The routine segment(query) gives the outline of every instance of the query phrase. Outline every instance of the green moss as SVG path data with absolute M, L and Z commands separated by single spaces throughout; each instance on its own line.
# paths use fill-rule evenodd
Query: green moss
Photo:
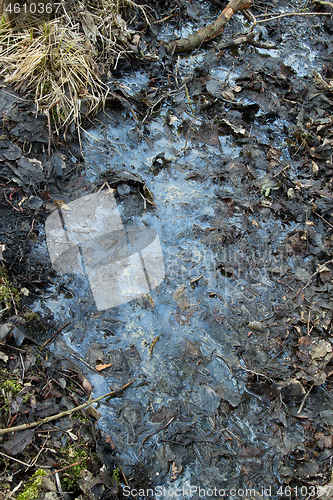
M 117 467 L 113 470 L 112 477 L 113 479 L 116 484 L 120 484 L 121 480 L 120 479 L 120 471 L 119 467 Z
M 17 308 L 21 297 L 21 293 L 11 284 L 6 269 L 0 265 L 0 304 L 2 304 L 2 308 L 6 307 L 10 312 L 12 308 L 14 302 Z
M 0 383 L 0 389 L 2 389 L 6 392 L 11 392 L 13 397 L 15 397 L 18 395 L 22 388 L 22 384 L 18 381 L 13 379 L 7 379 Z
M 45 470 L 38 469 L 33 475 L 31 479 L 22 492 L 18 495 L 16 500 L 37 500 L 41 491 L 42 483 L 42 477 L 48 474 Z
M 6 426 L 5 423 L 10 413 L 10 404 L 13 398 L 14 398 L 21 392 L 22 388 L 22 383 L 18 379 L 14 378 L 3 378 L 4 374 L 1 372 L 0 389 L 0 411 L 2 412 L 2 416 L 1 420 L 0 427 Z
M 76 487 L 77 481 L 80 476 L 81 471 L 87 469 L 88 462 L 89 456 L 88 452 L 82 448 L 78 448 L 66 447 L 65 452 L 67 448 L 67 455 L 72 463 L 78 462 L 77 464 L 72 466 L 67 469 L 66 473 L 63 474 L 62 482 L 62 486 L 65 491 L 72 491 Z M 69 466 L 68 462 L 63 466 Z
M 45 331 L 46 329 L 37 313 L 31 311 L 27 314 L 25 315 L 26 327 L 31 333 L 35 333 L 36 331 L 41 332 L 41 331 Z

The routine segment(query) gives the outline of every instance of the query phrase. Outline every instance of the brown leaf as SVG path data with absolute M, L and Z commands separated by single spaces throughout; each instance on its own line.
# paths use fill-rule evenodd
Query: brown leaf
M 113 365 L 111 364 L 113 363 L 109 363 L 107 364 L 97 364 L 95 368 L 97 372 L 98 371 L 101 371 Z
M 333 440 L 332 442 L 333 437 L 331 436 L 326 436 L 322 433 L 317 433 L 316 432 L 315 437 L 317 440 L 317 444 L 320 449 L 328 448 L 332 448 L 333 444 Z
M 171 418 L 175 416 L 175 411 L 164 406 L 160 406 L 162 407 L 158 408 L 151 418 L 151 421 L 155 423 L 161 423 L 167 421 Z
M 332 272 L 330 271 L 325 271 L 320 273 L 320 278 L 323 283 L 325 283 L 331 280 L 332 276 Z
M 92 386 L 88 380 L 81 374 L 77 374 L 77 380 L 81 386 L 88 395 L 91 394 L 92 390 Z
M 220 199 L 226 203 L 228 207 L 232 208 L 235 203 L 235 202 L 232 198 L 228 197 L 224 197 L 226 198 L 222 198 Z
M 295 299 L 296 297 L 296 303 L 297 307 L 299 307 L 303 304 L 304 300 L 304 293 L 303 289 L 300 289 L 296 294 Z

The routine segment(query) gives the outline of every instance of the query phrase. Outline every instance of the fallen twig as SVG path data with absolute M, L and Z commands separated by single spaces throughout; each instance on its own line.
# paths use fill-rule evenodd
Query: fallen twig
M 50 338 L 43 343 L 41 347 L 44 348 L 48 343 L 54 339 L 57 334 L 58 334 L 66 327 L 72 322 L 70 321 L 68 322 L 54 333 Z
M 81 410 L 105 398 L 109 399 L 115 397 L 130 386 L 134 381 L 136 379 L 132 379 L 131 381 L 126 384 L 116 391 L 112 391 L 101 396 L 69 410 L 50 416 L 36 422 L 33 422 L 13 427 L 2 429 L 0 429 L 0 435 L 3 435 L 7 433 L 19 431 L 28 429 L 53 421 Z
M 313 213 L 319 217 L 320 218 L 331 227 L 333 228 L 333 225 L 328 222 L 327 220 L 315 211 Z
M 165 425 L 159 428 L 145 437 L 142 442 L 140 446 L 138 451 L 141 456 L 141 450 L 143 446 L 143 445 L 147 439 L 160 431 L 168 427 L 170 424 L 175 418 L 176 417 L 172 417 Z
M 248 44 L 258 48 L 271 49 L 275 49 L 279 48 L 276 45 L 268 43 L 260 42 L 255 40 L 255 34 L 253 33 L 248 33 L 226 42 L 221 42 L 221 43 L 217 45 L 216 49 L 218 50 L 222 50 L 236 47 L 243 44 L 248 43 Z
M 63 471 L 68 469 L 69 468 L 70 468 L 79 464 L 79 462 L 76 462 L 70 465 L 57 470 L 46 475 L 49 476 L 54 475 L 60 472 L 64 472 Z
M 257 20 L 257 24 L 259 24 L 267 22 L 286 17 L 297 16 L 311 16 L 320 15 L 331 16 L 331 13 L 319 12 L 290 12 L 288 13 L 279 14 L 279 15 L 264 19 Z
M 302 401 L 297 413 L 300 414 L 304 406 L 306 400 L 308 396 L 314 385 L 315 384 L 311 385 L 308 391 L 305 395 Z
M 311 275 L 308 281 L 304 287 L 301 289 L 304 290 L 309 286 L 313 278 L 321 272 L 327 264 L 329 264 L 333 263 L 333 259 L 327 261 L 319 267 L 317 271 Z
M 207 26 L 199 29 L 196 33 L 194 33 L 187 38 L 174 41 L 167 44 L 166 49 L 175 54 L 190 52 L 205 43 L 215 38 L 222 33 L 224 27 L 232 17 L 236 13 L 241 10 L 250 8 L 252 5 L 252 0 L 231 0 L 224 9 L 220 15 L 213 24 Z
M 320 5 L 329 7 L 333 9 L 333 3 L 329 1 L 321 0 L 313 0 L 314 2 L 315 3 Z

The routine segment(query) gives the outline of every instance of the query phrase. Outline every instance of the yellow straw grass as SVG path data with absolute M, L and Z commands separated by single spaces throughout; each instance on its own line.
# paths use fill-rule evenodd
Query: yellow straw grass
M 62 17 L 52 21 L 41 23 L 29 29 L 23 29 L 16 31 L 4 28 L 0 32 L 0 45 L 1 49 L 0 68 L 0 76 L 6 84 L 13 84 L 15 89 L 34 93 L 37 110 L 49 116 L 57 131 L 73 122 L 79 124 L 81 120 L 83 107 L 86 115 L 93 113 L 104 102 L 108 92 L 108 88 L 99 78 L 97 68 L 92 56 L 92 48 L 83 35 L 67 27 L 62 21 Z

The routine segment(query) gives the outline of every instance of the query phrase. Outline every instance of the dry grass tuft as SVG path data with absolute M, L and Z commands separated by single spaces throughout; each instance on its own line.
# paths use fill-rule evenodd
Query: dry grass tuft
M 108 86 L 102 81 L 102 73 L 108 68 L 115 68 L 124 57 L 142 57 L 139 48 L 140 36 L 127 28 L 127 23 L 122 19 L 120 2 L 111 0 L 96 0 L 88 6 L 83 2 L 74 2 L 70 1 L 64 2 L 58 12 L 62 15 L 50 21 L 28 19 L 23 15 L 16 18 L 15 30 L 3 23 L 0 29 L 0 76 L 6 84 L 13 84 L 15 89 L 34 95 L 38 111 L 45 113 L 49 117 L 49 122 L 57 133 L 62 129 L 66 130 L 71 123 L 80 124 L 83 117 L 94 114 L 100 106 L 104 106 L 106 97 L 111 93 Z M 145 8 L 138 6 L 131 0 L 124 0 L 130 9 L 138 8 L 148 20 Z

